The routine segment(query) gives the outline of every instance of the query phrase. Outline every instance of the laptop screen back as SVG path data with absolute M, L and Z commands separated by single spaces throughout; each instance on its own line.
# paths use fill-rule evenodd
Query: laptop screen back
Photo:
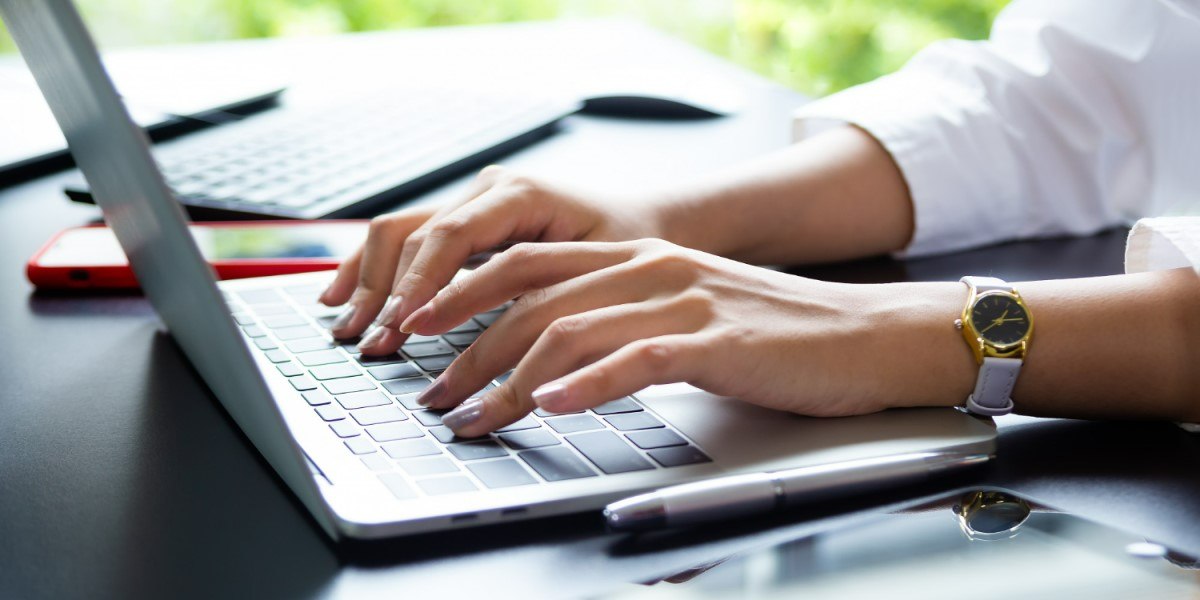
M 182 349 L 233 418 L 261 452 L 328 530 L 330 524 L 311 474 L 227 310 L 211 272 L 187 230 L 183 210 L 170 192 L 150 153 L 144 133 L 135 126 L 105 70 L 85 26 L 69 0 L 0 0 L 0 12 L 67 140 L 72 155 L 88 181 L 108 223 L 119 240 L 144 291 Z

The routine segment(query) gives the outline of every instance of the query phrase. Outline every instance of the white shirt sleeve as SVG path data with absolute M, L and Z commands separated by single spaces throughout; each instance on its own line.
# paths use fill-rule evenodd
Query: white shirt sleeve
M 797 113 L 796 136 L 809 136 L 822 121 L 850 122 L 868 131 L 884 145 L 901 168 L 914 203 L 916 229 L 907 256 L 951 251 L 1013 239 L 1066 234 L 1085 234 L 1153 215 L 1200 214 L 1200 82 L 1200 0 L 1017 0 L 998 16 L 989 41 L 946 41 L 929 46 L 898 72 L 806 105 Z

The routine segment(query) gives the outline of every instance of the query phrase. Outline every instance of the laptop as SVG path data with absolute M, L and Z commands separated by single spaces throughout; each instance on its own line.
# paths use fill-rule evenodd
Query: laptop
M 184 214 L 149 151 L 143 131 L 134 126 L 102 67 L 89 33 L 69 0 L 0 0 L 0 12 L 45 96 L 147 296 L 176 341 L 224 408 L 320 525 L 333 538 L 377 538 L 598 509 L 610 501 L 653 488 L 733 473 L 770 470 L 917 451 L 993 453 L 995 436 L 993 423 L 949 409 L 911 409 L 843 419 L 813 419 L 767 410 L 683 385 L 658 386 L 581 413 L 559 415 L 537 412 L 483 439 L 458 440 L 439 422 L 440 414 L 420 408 L 413 399 L 442 368 L 505 310 L 504 306 L 481 314 L 443 336 L 410 338 L 399 355 L 381 359 L 363 358 L 350 342 L 331 339 L 325 326 L 333 313 L 314 299 L 332 275 L 319 273 L 217 283 L 185 228 Z

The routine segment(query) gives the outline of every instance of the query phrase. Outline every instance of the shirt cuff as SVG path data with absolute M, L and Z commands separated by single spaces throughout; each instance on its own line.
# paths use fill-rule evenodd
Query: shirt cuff
M 1125 259 L 1126 273 L 1132 273 L 1190 267 L 1200 275 L 1200 217 L 1157 217 L 1139 220 L 1131 230 L 1127 241 Z

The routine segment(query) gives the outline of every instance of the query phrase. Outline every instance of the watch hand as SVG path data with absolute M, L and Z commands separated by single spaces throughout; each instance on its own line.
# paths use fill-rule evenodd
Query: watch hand
M 992 328 L 1000 324 L 999 322 L 993 321 L 990 325 L 980 331 L 979 333 L 982 334 L 986 332 Z

